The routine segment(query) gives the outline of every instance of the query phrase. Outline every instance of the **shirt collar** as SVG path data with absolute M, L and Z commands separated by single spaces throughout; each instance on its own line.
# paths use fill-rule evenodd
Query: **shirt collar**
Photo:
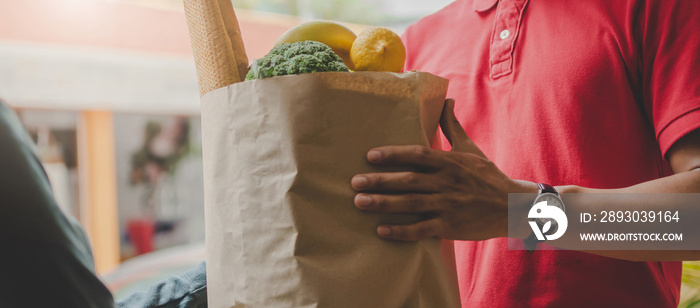
M 473 7 L 474 11 L 479 12 L 484 12 L 494 7 L 494 5 L 499 1 L 497 0 L 474 0 L 473 5 Z

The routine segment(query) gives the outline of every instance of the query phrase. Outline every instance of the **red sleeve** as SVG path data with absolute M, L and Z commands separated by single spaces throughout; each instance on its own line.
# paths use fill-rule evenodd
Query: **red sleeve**
M 645 3 L 637 20 L 639 27 L 642 73 L 643 99 L 647 113 L 651 118 L 661 150 L 664 156 L 672 145 L 680 138 L 693 131 L 700 128 L 700 20 L 697 16 L 700 11 L 700 0 L 652 0 Z

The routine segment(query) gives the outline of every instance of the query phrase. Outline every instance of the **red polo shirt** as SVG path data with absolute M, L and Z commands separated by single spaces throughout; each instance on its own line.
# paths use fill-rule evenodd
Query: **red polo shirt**
M 504 172 L 513 178 L 559 185 L 571 184 L 596 188 L 620 188 L 669 175 L 671 171 L 663 156 L 673 143 L 686 134 L 700 127 L 700 3 L 696 0 L 545 0 L 500 0 L 458 0 L 439 12 L 420 21 L 408 29 L 404 36 L 408 54 L 406 68 L 430 72 L 451 79 L 448 96 L 456 98 L 456 113 L 468 135 Z M 507 249 L 507 238 L 486 241 L 455 243 L 457 266 L 463 307 L 677 307 L 681 273 L 681 262 L 629 262 L 573 251 L 549 250 L 530 253 Z M 443 147 L 449 147 L 443 136 Z

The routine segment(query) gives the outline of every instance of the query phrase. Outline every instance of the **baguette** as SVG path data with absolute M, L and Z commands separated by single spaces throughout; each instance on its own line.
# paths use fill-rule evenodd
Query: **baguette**
M 203 95 L 213 90 L 238 82 L 243 81 L 247 72 L 248 62 L 239 28 L 231 2 L 227 0 L 184 0 L 185 11 L 193 52 L 197 72 L 200 95 Z

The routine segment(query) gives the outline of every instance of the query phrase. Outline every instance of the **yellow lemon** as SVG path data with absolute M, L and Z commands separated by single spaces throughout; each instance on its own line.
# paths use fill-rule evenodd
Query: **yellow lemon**
M 354 66 L 356 71 L 378 71 L 401 72 L 404 66 L 406 55 L 405 47 L 397 34 L 390 30 L 385 28 L 371 28 L 360 33 L 354 41 L 350 50 L 350 58 Z
M 329 46 L 337 55 L 341 57 L 348 68 L 353 69 L 352 64 L 349 58 L 349 52 L 356 37 L 355 33 L 350 29 L 338 23 L 326 21 L 311 21 L 294 27 L 286 32 L 276 41 L 275 46 L 285 43 L 291 43 L 308 40 L 321 42 Z

